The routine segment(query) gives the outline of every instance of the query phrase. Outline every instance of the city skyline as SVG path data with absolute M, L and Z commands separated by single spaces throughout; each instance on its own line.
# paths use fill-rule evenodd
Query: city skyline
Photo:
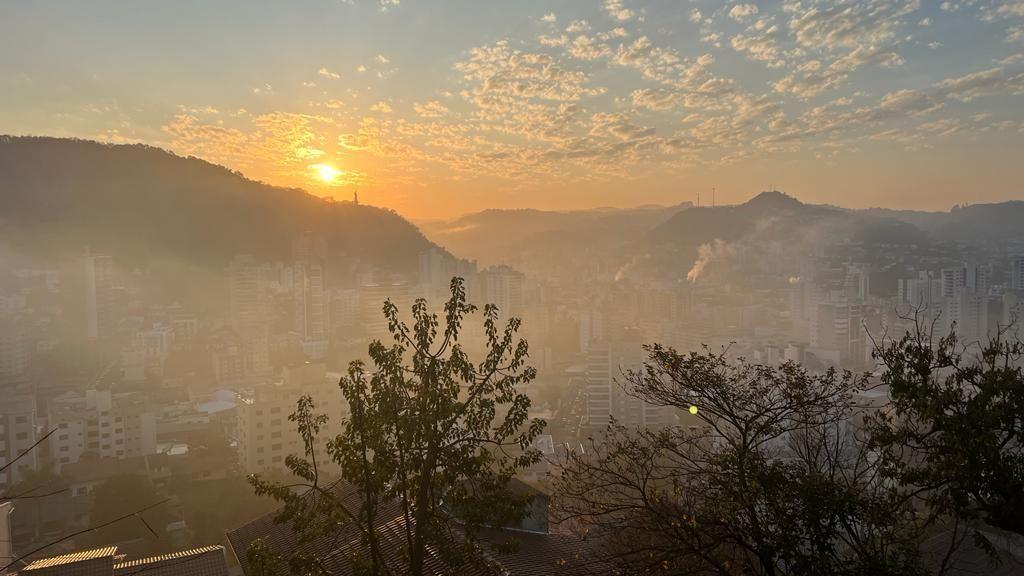
M 502 4 L 382 0 L 316 1 L 295 7 L 231 3 L 125 6 L 118 2 L 9 4 L 0 9 L 0 47 L 13 57 L 0 61 L 0 132 L 144 143 L 225 165 L 254 179 L 348 200 L 357 189 L 364 202 L 389 207 L 410 218 L 446 218 L 491 207 L 561 209 L 679 203 L 716 193 L 718 204 L 741 203 L 763 189 L 779 188 L 809 203 L 947 211 L 952 205 L 1019 199 L 1023 171 L 1017 159 L 1024 143 L 1024 3 L 1017 1 L 922 2 L 901 0 L 782 2 L 648 2 L 616 0 Z

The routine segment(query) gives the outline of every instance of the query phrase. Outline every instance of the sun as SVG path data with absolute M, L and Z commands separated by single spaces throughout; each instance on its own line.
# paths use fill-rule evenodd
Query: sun
M 344 172 L 328 164 L 316 164 L 311 166 L 315 173 L 318 179 L 324 183 L 329 184 L 335 183 L 337 181 L 338 177 L 344 174 Z

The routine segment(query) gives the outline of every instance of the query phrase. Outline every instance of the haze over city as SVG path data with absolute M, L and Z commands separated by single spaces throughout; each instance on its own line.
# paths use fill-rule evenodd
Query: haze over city
M 1024 574 L 1024 5 L 1021 0 L 332 0 L 264 1 L 0 1 L 0 576 L 1008 576 Z

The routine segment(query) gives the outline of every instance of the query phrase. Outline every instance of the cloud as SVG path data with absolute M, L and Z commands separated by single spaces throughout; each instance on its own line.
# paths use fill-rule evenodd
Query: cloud
M 609 56 L 611 52 L 610 48 L 606 45 L 601 43 L 594 38 L 581 34 L 567 44 L 567 50 L 570 55 L 581 60 L 595 60 Z
M 622 0 L 606 0 L 604 6 L 607 13 L 614 19 L 620 21 L 627 21 L 634 18 L 635 14 L 632 10 L 625 8 Z
M 778 26 L 773 25 L 761 31 L 753 31 L 753 35 L 738 34 L 731 39 L 730 43 L 734 50 L 746 54 L 751 60 L 768 62 L 770 66 L 776 67 L 784 65 L 785 61 L 781 58 L 782 50 L 779 43 L 781 32 Z
M 794 9 L 793 15 L 788 24 L 791 33 L 798 44 L 804 48 L 827 52 L 882 44 L 894 39 L 901 24 L 901 18 L 917 10 L 920 6 L 920 0 L 865 0 L 851 3 L 843 2 L 816 4 L 804 11 Z
M 1024 92 L 1024 72 L 1011 75 L 1007 75 L 1004 68 L 997 67 L 941 81 L 936 86 L 937 90 L 940 95 L 948 97 L 964 102 L 969 102 L 981 96 L 986 96 L 1000 92 L 1007 92 L 1018 95 Z
M 557 18 L 556 14 L 552 12 L 544 15 L 540 18 L 541 21 L 547 23 L 552 23 L 556 22 Z
M 421 118 L 440 118 L 448 113 L 448 108 L 436 100 L 432 100 L 423 104 L 418 103 L 414 104 L 414 110 Z
M 372 111 L 386 114 L 392 112 L 391 106 L 386 102 L 382 101 L 378 101 L 370 107 L 371 112 Z
M 847 82 L 850 73 L 866 65 L 876 65 L 886 67 L 894 67 L 903 64 L 903 59 L 895 52 L 889 49 L 872 46 L 859 46 L 853 50 L 839 57 L 826 67 L 818 60 L 809 60 L 798 66 L 797 70 L 776 82 L 772 85 L 776 92 L 793 94 L 802 99 L 811 98 L 826 90 L 833 89 L 843 85 Z
M 340 79 L 340 74 L 331 71 L 325 67 L 321 67 L 318 71 L 318 75 L 328 78 L 335 79 Z
M 556 101 L 571 101 L 603 93 L 603 89 L 589 86 L 587 74 L 581 71 L 567 69 L 559 65 L 551 55 L 524 52 L 510 48 L 507 41 L 500 41 L 494 44 L 472 49 L 468 60 L 456 64 L 455 68 L 472 87 L 464 96 L 481 108 L 496 111 L 509 110 L 515 102 L 533 100 Z
M 732 7 L 728 13 L 729 17 L 737 21 L 742 21 L 757 14 L 759 10 L 755 4 L 737 4 Z

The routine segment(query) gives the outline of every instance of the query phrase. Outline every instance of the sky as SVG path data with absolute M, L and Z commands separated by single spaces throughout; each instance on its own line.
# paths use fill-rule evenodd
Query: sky
M 696 202 L 738 203 L 766 189 L 781 189 L 804 201 L 845 206 L 946 210 L 956 204 L 1024 199 L 1024 0 L 717 1 L 713 0 L 296 0 L 288 2 L 252 0 L 0 0 L 0 133 L 77 137 L 117 143 L 141 142 L 226 165 L 254 179 L 342 199 L 359 198 L 414 218 L 445 218 L 487 208 L 568 209 Z

